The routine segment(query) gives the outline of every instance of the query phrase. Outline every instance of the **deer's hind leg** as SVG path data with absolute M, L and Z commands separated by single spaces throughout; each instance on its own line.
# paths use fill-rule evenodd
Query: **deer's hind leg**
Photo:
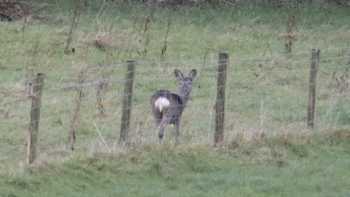
M 178 145 L 180 141 L 179 142 L 180 132 L 180 121 L 177 121 L 175 124 L 175 145 Z
M 152 109 L 153 114 L 155 121 L 157 127 L 159 127 L 160 124 L 162 120 L 163 115 L 164 114 L 156 109 Z
M 168 125 L 169 124 L 171 119 L 169 117 L 165 116 L 164 115 L 161 121 L 160 120 L 159 128 L 159 132 L 158 136 L 159 138 L 159 142 L 161 143 L 163 139 L 166 125 Z

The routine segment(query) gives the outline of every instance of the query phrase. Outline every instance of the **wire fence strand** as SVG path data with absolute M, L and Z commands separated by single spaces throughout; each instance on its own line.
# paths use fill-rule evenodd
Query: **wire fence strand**
M 255 133 L 271 131 L 276 132 L 287 129 L 304 129 L 306 114 L 308 75 L 311 60 L 310 53 L 298 53 L 290 57 L 284 56 L 253 58 L 243 58 L 231 57 L 227 72 L 225 119 L 225 138 L 234 139 L 240 132 Z M 68 134 L 71 124 L 75 102 L 76 91 L 82 91 L 83 95 L 81 99 L 77 135 L 77 148 L 86 150 L 97 144 L 111 153 L 111 145 L 117 141 L 119 128 L 121 123 L 122 103 L 122 98 L 130 95 L 123 93 L 124 86 L 128 81 L 124 78 L 127 73 L 125 61 L 111 64 L 86 65 L 83 82 L 79 81 L 77 73 L 59 78 L 46 78 L 42 97 L 40 127 L 39 135 L 40 141 L 39 150 L 54 151 L 55 147 L 60 150 L 68 143 Z M 160 61 L 156 59 L 148 59 L 136 60 L 136 65 L 134 89 L 131 111 L 130 143 L 139 144 L 157 143 L 157 126 L 154 122 L 152 115 L 152 105 L 149 99 L 156 90 L 165 89 L 177 92 L 179 83 L 174 76 L 174 71 L 177 67 L 188 72 L 194 66 L 198 71 L 198 76 L 193 82 L 192 98 L 186 106 L 182 123 L 182 136 L 185 143 L 201 143 L 210 144 L 214 139 L 216 96 L 217 60 L 214 54 L 209 54 L 205 61 L 201 58 L 196 59 L 168 60 Z M 347 127 L 349 118 L 347 111 L 350 107 L 348 96 L 350 79 L 347 73 L 349 57 L 342 54 L 344 49 L 332 49 L 321 52 L 317 89 L 317 105 L 316 120 L 318 127 L 330 128 Z M 13 130 L 18 134 L 28 129 L 31 98 L 23 83 L 23 87 L 0 86 L 0 116 L 4 117 L 0 123 L 4 129 Z M 23 151 L 23 147 L 15 145 L 6 152 L 16 152 Z M 16 143 L 24 144 L 25 135 L 16 139 Z M 103 115 L 99 113 L 98 105 L 102 106 L 105 111 Z M 1 157 L 0 160 L 5 160 L 10 157 Z

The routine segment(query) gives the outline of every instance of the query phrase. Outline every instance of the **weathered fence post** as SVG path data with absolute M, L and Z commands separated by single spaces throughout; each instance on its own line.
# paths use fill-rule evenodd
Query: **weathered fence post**
M 27 139 L 27 164 L 31 164 L 36 158 L 37 150 L 36 150 L 38 135 L 39 129 L 40 113 L 41 103 L 41 99 L 44 82 L 44 76 L 46 76 L 42 73 L 38 73 L 35 78 L 31 84 L 32 88 L 30 97 L 31 97 L 32 102 L 31 107 L 30 118 L 30 122 L 28 131 L 29 131 Z
M 105 114 L 105 109 L 103 103 L 103 93 L 107 85 L 107 82 L 103 79 L 99 81 L 96 87 L 96 105 L 98 112 L 100 116 L 104 116 Z
M 309 98 L 308 102 L 307 119 L 307 124 L 308 128 L 313 129 L 314 127 L 315 112 L 316 96 L 316 85 L 317 73 L 319 65 L 320 59 L 320 50 L 318 49 L 312 49 L 312 53 L 310 69 L 309 86 Z
M 133 86 L 134 78 L 135 66 L 135 62 L 134 60 L 131 60 L 127 61 L 127 71 L 125 79 L 124 90 L 123 100 L 122 113 L 121 123 L 120 136 L 119 143 L 126 143 L 127 140 L 130 127 L 130 121 L 132 102 Z
M 78 78 L 78 87 L 76 88 L 77 92 L 77 94 L 75 100 L 75 107 L 73 113 L 73 118 L 72 116 L 69 132 L 68 137 L 69 145 L 71 150 L 74 150 L 74 146 L 76 141 L 76 131 L 79 125 L 80 118 L 80 114 L 81 102 L 84 95 L 83 90 L 82 84 L 84 83 L 85 78 L 84 74 L 85 75 L 84 71 L 80 71 Z
M 216 145 L 219 143 L 223 142 L 224 137 L 224 133 L 225 103 L 225 91 L 226 83 L 227 67 L 229 59 L 229 57 L 227 53 L 219 53 L 218 67 L 217 82 L 217 91 L 216 104 L 215 111 L 216 109 L 215 129 L 214 144 Z
M 66 54 L 70 54 L 68 53 L 73 52 L 73 54 L 75 50 L 74 48 L 70 49 L 70 46 L 72 42 L 73 38 L 73 34 L 75 30 L 78 25 L 81 13 L 82 8 L 82 4 L 81 0 L 76 0 L 75 2 L 75 6 L 73 14 L 73 18 L 72 19 L 70 28 L 66 42 L 64 52 Z
M 296 28 L 296 19 L 294 15 L 290 15 L 292 16 L 289 16 L 287 22 L 287 26 L 285 38 L 285 45 L 286 53 L 290 53 L 292 52 L 292 48 L 293 42 L 294 41 L 296 36 L 293 30 Z

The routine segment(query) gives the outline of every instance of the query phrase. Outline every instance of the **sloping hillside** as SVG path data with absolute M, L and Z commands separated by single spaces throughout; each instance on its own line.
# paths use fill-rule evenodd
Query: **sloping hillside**
M 12 176 L 0 176 L 0 197 L 27 197 L 82 196 L 86 197 L 107 196 L 171 196 L 228 196 L 283 196 L 287 197 L 300 196 L 348 196 L 350 192 L 350 145 L 349 141 L 332 138 L 309 144 L 299 144 L 291 143 L 284 145 L 273 142 L 257 145 L 250 144 L 242 146 L 238 149 L 213 150 L 211 147 L 183 146 L 175 148 L 170 146 L 151 146 L 144 149 L 131 151 L 127 154 L 92 157 L 87 158 L 76 155 L 71 159 L 62 163 L 41 164 L 31 168 L 22 173 L 18 172 Z

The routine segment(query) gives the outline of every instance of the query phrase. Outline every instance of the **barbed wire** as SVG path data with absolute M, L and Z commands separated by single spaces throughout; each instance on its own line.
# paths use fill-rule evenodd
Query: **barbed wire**
M 255 62 L 267 62 L 284 58 L 291 61 L 298 61 L 296 60 L 291 60 L 294 58 L 304 57 L 309 59 L 311 53 L 297 53 L 295 54 L 276 54 L 276 56 L 265 57 L 253 58 L 249 57 L 243 58 L 235 56 L 231 57 L 231 61 L 236 62 L 234 63 Z M 148 59 L 144 58 L 144 59 L 135 58 L 136 64 L 140 66 L 141 65 L 154 64 L 152 65 L 167 64 L 173 64 L 177 65 L 185 63 L 190 63 L 197 62 L 197 64 L 199 64 L 203 63 L 203 58 L 193 59 L 181 59 L 183 58 L 175 59 L 167 59 L 163 60 L 157 59 Z M 96 69 L 106 68 L 110 68 L 126 66 L 127 65 L 126 61 L 119 61 L 121 62 L 116 62 L 108 64 L 92 64 L 85 66 L 83 66 L 83 68 L 88 70 L 98 68 Z M 321 55 L 321 60 L 325 57 L 334 56 L 338 57 L 341 55 L 333 54 L 327 54 L 326 52 L 332 51 L 333 52 L 343 52 L 343 50 L 348 50 L 346 49 L 341 49 L 334 48 L 330 49 L 322 50 Z M 350 56 L 350 54 L 349 53 L 348 57 L 343 57 L 349 60 Z M 218 54 L 214 54 L 212 53 L 207 56 L 212 56 Z M 212 62 L 216 64 L 216 61 Z
M 96 79 L 98 80 L 85 82 L 80 84 L 81 83 L 68 83 L 68 85 L 64 85 L 63 87 L 58 87 L 60 88 L 55 90 L 63 90 L 72 89 L 76 90 L 81 88 L 84 89 L 87 87 L 94 87 L 99 84 L 102 83 L 117 84 L 124 83 L 128 80 L 119 80 L 101 79 Z M 2 106 L 15 105 L 16 105 L 20 102 L 28 102 L 30 99 L 24 95 L 23 94 L 23 98 L 22 98 L 15 100 L 2 103 Z M 116 97 L 123 96 L 128 96 L 121 91 L 113 91 L 112 95 L 106 98 L 102 98 L 108 100 Z M 49 97 L 45 97 L 46 100 L 52 100 L 57 99 L 57 96 L 53 96 Z M 91 99 L 92 97 L 95 101 L 96 97 L 96 96 L 92 96 L 88 97 Z M 51 89 L 49 90 L 50 92 L 54 90 L 56 89 Z M 163 77 L 166 78 L 167 76 Z
M 106 77 L 104 78 L 98 78 L 89 80 L 85 80 L 83 83 L 75 82 L 61 83 L 60 85 L 53 88 L 50 85 L 50 88 L 43 90 L 49 92 L 48 94 L 55 91 L 59 91 L 76 90 L 82 89 L 84 92 L 86 88 L 95 87 L 102 83 L 106 83 L 109 85 L 119 84 L 118 85 L 126 83 L 128 79 L 110 79 L 113 77 Z M 173 63 L 175 64 L 179 62 L 179 60 L 175 61 L 171 61 L 141 60 L 137 60 L 135 65 L 144 65 L 148 64 L 153 65 L 160 65 L 164 63 Z M 113 64 L 99 65 L 96 66 L 92 65 L 88 66 L 89 69 L 93 69 L 97 68 L 99 69 L 109 67 L 107 68 L 112 68 L 120 66 L 124 66 L 127 64 L 124 62 L 118 62 Z M 214 59 L 209 57 L 205 65 L 200 67 L 201 70 L 212 69 L 216 69 L 217 62 L 212 60 Z M 15 105 L 21 102 L 26 102 L 30 100 L 24 93 L 23 98 L 15 100 L 2 103 L 2 106 Z M 349 57 L 344 57 L 336 55 L 332 57 L 328 55 L 328 58 L 321 58 L 320 63 L 326 62 L 334 60 L 347 61 Z M 121 91 L 113 91 L 113 93 L 108 92 L 109 96 L 107 97 L 103 96 L 103 100 L 109 100 L 121 96 L 129 96 L 124 94 L 121 89 Z M 311 61 L 309 59 L 301 60 L 294 60 L 288 58 L 280 61 L 284 61 L 283 63 L 308 63 Z M 276 59 L 240 59 L 237 61 L 244 61 L 263 62 L 276 61 Z M 159 72 L 156 77 L 159 81 L 164 78 L 164 79 L 168 79 L 169 74 L 163 75 L 159 75 Z M 84 97 L 83 101 L 95 100 L 93 101 L 96 102 L 96 96 L 89 96 L 87 100 Z M 48 97 L 43 97 L 47 100 L 52 100 L 57 99 L 57 96 L 52 96 Z M 146 76 L 150 73 L 139 71 L 135 71 L 139 75 L 144 75 Z M 243 72 L 249 73 L 250 72 L 258 72 L 250 69 L 245 69 Z M 283 67 L 273 67 L 272 69 L 286 69 Z M 49 105 L 51 105 L 44 101 L 44 106 L 40 107 L 49 107 L 45 105 Z M 296 56 L 305 55 L 310 54 L 308 53 L 301 53 Z M 194 62 L 199 60 L 190 60 L 190 62 Z M 261 72 L 265 71 L 262 68 L 260 71 Z M 11 93 L 11 91 L 7 90 L 7 93 Z M 308 70 L 310 67 L 304 67 Z M 213 73 L 216 75 L 217 72 Z M 126 74 L 128 72 L 123 72 Z M 321 66 L 324 67 L 324 65 Z M 242 71 L 239 72 L 242 73 Z
M 281 61 L 281 63 L 289 64 L 293 63 L 294 64 L 309 63 L 310 61 L 309 59 L 301 60 L 295 60 L 290 58 L 284 59 L 278 59 L 279 57 L 275 58 L 245 58 L 247 59 L 241 58 L 235 58 L 231 59 L 231 64 L 240 63 L 267 63 L 277 61 Z M 157 65 L 173 63 L 178 65 L 181 60 L 176 60 L 172 61 L 168 60 L 164 61 L 154 60 L 136 60 L 136 65 L 139 66 L 148 64 Z M 102 69 L 103 68 L 108 67 L 112 68 L 120 66 L 124 66 L 127 64 L 124 62 L 115 62 L 117 63 L 109 64 L 89 65 L 87 70 L 94 68 Z M 322 63 L 327 62 L 332 60 L 349 61 L 350 57 L 341 57 L 337 56 L 324 58 L 324 54 L 322 54 L 320 62 Z M 216 61 L 211 60 L 210 63 L 206 63 L 206 66 L 200 66 L 199 68 L 203 70 L 216 68 Z M 79 86 L 93 86 L 98 84 L 103 81 L 107 82 L 106 79 L 98 79 L 95 81 L 89 81 Z M 109 80 L 108 81 L 114 83 L 122 83 L 124 80 Z M 200 59 L 196 60 L 190 60 L 190 62 L 198 62 L 202 63 Z M 59 89 L 69 89 L 69 87 L 62 87 Z M 65 86 L 73 85 L 73 83 L 69 83 Z M 137 71 L 137 74 L 144 74 L 139 71 Z M 306 55 L 306 53 L 304 54 L 301 53 L 296 56 L 302 55 Z M 273 67 L 278 69 L 284 67 Z M 322 67 L 326 67 L 323 64 Z M 184 61 L 189 61 L 188 59 Z M 79 85 L 74 85 L 77 86 Z

